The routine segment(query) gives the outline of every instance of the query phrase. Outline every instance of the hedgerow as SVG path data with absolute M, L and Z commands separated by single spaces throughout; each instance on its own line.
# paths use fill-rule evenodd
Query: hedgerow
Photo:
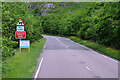
M 38 18 L 28 11 L 27 4 L 28 3 L 22 2 L 7 2 L 9 3 L 3 2 L 2 5 L 2 56 L 3 60 L 8 57 L 11 56 L 15 55 L 15 50 L 13 49 L 18 48 L 19 44 L 18 45 L 19 39 L 15 39 L 16 24 L 20 17 L 21 18 L 22 18 L 26 26 L 24 28 L 26 32 L 26 40 L 30 40 L 32 42 L 41 38 L 42 37 L 41 35 L 42 29 L 40 25 L 40 23 L 38 19 Z
M 83 39 L 88 40 L 92 40 L 99 43 L 104 45 L 113 47 L 119 49 L 120 49 L 120 26 L 117 25 L 120 23 L 119 17 L 120 9 L 118 7 L 119 3 L 117 2 L 109 2 L 101 3 L 103 2 L 89 3 L 82 3 L 82 2 L 76 5 L 81 5 L 83 6 L 77 9 L 73 10 L 72 9 L 72 13 L 66 12 L 62 14 L 57 13 L 55 14 L 43 15 L 41 19 L 40 19 L 42 22 L 42 26 L 45 34 L 46 33 L 53 34 L 68 35 L 72 35 L 77 36 Z M 67 11 L 66 7 L 63 8 Z M 70 10 L 69 8 L 68 11 Z

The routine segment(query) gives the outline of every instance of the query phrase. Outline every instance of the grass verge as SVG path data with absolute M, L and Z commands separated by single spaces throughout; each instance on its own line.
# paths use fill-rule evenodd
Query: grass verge
M 74 41 L 75 42 L 79 43 L 94 50 L 102 54 L 106 55 L 115 59 L 120 60 L 120 56 L 119 58 L 118 56 L 120 52 L 120 50 L 109 47 L 102 45 L 92 41 L 88 40 L 83 40 L 75 36 L 69 36 L 68 38 Z
M 78 38 L 80 37 L 72 36 L 66 36 L 60 35 L 48 34 L 44 34 L 47 35 L 56 36 L 65 37 L 71 39 L 73 41 L 83 45 L 92 49 L 100 53 L 108 56 L 115 59 L 120 60 L 119 54 L 120 52 L 120 50 L 116 49 L 106 46 L 100 44 L 89 40 L 85 40 Z
M 19 53 L 19 49 L 16 50 L 16 55 L 12 57 L 11 57 L 4 61 L 3 66 L 4 67 L 3 70 L 4 68 L 2 75 L 3 73 L 3 78 L 32 78 L 32 76 L 34 72 L 34 70 L 36 66 L 37 62 L 37 58 L 39 58 L 40 54 L 41 53 L 46 40 L 47 39 L 44 38 L 40 39 L 41 40 L 35 42 L 31 44 L 30 49 L 30 53 L 28 53 L 28 49 L 22 49 L 22 51 L 23 52 Z

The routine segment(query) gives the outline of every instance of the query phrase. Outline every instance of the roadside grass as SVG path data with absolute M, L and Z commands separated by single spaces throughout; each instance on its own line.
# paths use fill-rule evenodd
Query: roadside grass
M 120 60 L 120 56 L 119 53 L 120 55 L 120 50 L 116 49 L 106 46 L 100 44 L 89 40 L 84 40 L 79 38 L 79 37 L 74 36 L 70 36 L 58 35 L 50 34 L 46 34 L 44 35 L 49 35 L 56 36 L 65 37 L 71 39 L 73 41 L 83 45 L 92 49 L 100 53 L 108 56 L 115 59 Z
M 118 60 L 120 60 L 120 57 L 118 57 L 120 52 L 120 50 L 109 47 L 102 45 L 92 41 L 88 40 L 83 40 L 75 36 L 69 36 L 68 38 L 74 41 L 75 42 L 79 43 L 94 50 L 100 53 L 108 56 L 112 58 L 114 58 Z
M 4 70 L 2 74 L 4 75 L 1 77 L 6 78 L 32 78 L 32 76 L 34 72 L 34 70 L 36 66 L 37 62 L 37 58 L 39 58 L 41 52 L 42 52 L 44 44 L 45 44 L 46 39 L 44 38 L 43 38 L 38 41 L 36 41 L 30 45 L 30 53 L 28 53 L 28 49 L 22 49 L 21 53 L 19 53 L 19 49 L 16 50 L 16 55 L 12 57 L 11 57 L 4 61 L 3 65 L 4 69 L 3 67 Z

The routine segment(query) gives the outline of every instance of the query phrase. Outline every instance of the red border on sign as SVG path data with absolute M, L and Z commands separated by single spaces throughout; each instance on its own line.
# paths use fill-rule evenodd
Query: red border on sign
M 18 39 L 25 39 L 26 37 L 26 32 L 24 31 L 15 31 L 15 38 Z M 23 38 L 16 38 L 16 32 L 25 32 L 25 37 Z
M 20 17 L 19 20 L 21 20 L 23 24 L 24 25 L 17 25 L 16 23 L 16 26 L 25 26 L 25 25 L 22 19 Z M 17 22 L 18 24 L 18 21 Z

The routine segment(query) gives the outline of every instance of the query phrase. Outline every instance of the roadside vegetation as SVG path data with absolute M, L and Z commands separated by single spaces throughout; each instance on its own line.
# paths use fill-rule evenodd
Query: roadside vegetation
M 36 65 L 36 63 L 35 62 L 39 55 L 42 50 L 45 41 L 44 37 L 43 39 L 41 33 L 63 36 L 69 36 L 68 38 L 72 39 L 72 40 L 98 51 L 113 58 L 118 59 L 118 55 L 120 48 L 120 27 L 119 25 L 120 21 L 120 17 L 119 12 L 120 14 L 119 3 L 117 2 L 104 2 L 106 3 L 100 2 L 82 2 L 78 3 L 74 2 L 61 2 L 58 3 L 50 2 L 55 5 L 55 7 L 49 10 L 46 15 L 41 15 L 42 13 L 42 9 L 47 9 L 47 7 L 44 7 L 46 3 L 42 2 L 13 2 L 3 2 L 2 5 L 2 57 L 3 63 L 2 61 L 3 66 L 2 67 L 3 77 L 6 78 L 8 77 L 21 78 L 31 77 L 33 72 Z M 26 36 L 26 40 L 30 40 L 31 44 L 31 52 L 32 53 L 28 54 L 27 49 L 23 49 L 23 50 L 21 54 L 18 53 L 18 49 L 19 45 L 18 42 L 20 40 L 16 39 L 15 38 L 16 24 L 19 18 L 22 18 L 26 26 L 25 25 Z
M 37 65 L 36 66 L 37 62 L 37 61 L 39 57 L 41 52 L 42 52 L 44 44 L 45 44 L 46 39 L 44 38 L 41 39 L 37 41 L 36 41 L 29 46 L 31 46 L 30 49 L 30 53 L 28 53 L 28 49 L 22 49 L 22 51 L 23 52 L 19 53 L 19 49 L 16 49 L 15 56 L 7 58 L 8 59 L 3 62 L 4 69 L 3 67 L 3 71 L 2 75 L 3 73 L 3 78 L 32 78 L 32 76 Z
M 19 39 L 15 39 L 16 24 L 20 17 L 21 18 L 22 18 L 24 23 L 25 23 L 26 26 L 24 28 L 26 32 L 26 40 L 30 40 L 30 42 L 34 42 L 34 41 L 39 39 L 43 37 L 41 36 L 42 28 L 41 26 L 40 28 L 40 23 L 36 16 L 32 15 L 33 14 L 29 12 L 27 6 L 28 5 L 24 2 L 3 2 L 2 5 L 2 58 L 3 60 L 8 57 L 16 55 L 15 54 L 15 48 L 18 48 L 19 45 L 18 44 Z
M 25 2 L 3 2 L 2 5 L 2 74 L 1 72 L 3 78 L 23 78 L 32 77 L 34 69 L 35 69 L 37 59 L 39 56 L 45 41 L 45 39 L 43 39 L 41 33 L 42 35 L 42 28 L 38 19 L 39 17 L 34 16 L 29 10 L 28 12 L 27 3 Z M 15 39 L 16 24 L 19 19 L 19 18 L 23 18 L 22 19 L 26 26 L 24 28 L 26 32 L 26 39 L 24 40 L 30 40 L 31 46 L 31 52 L 29 55 L 27 49 L 22 49 L 22 53 L 20 55 L 18 52 L 19 43 L 19 39 Z M 40 42 L 38 40 L 42 41 Z M 39 42 L 35 42 L 37 41 L 38 41 Z
M 120 52 L 120 50 L 113 48 L 103 45 L 100 44 L 93 41 L 80 39 L 79 37 L 73 36 L 68 36 L 68 38 L 76 42 L 81 44 L 94 50 L 100 53 L 108 56 L 115 59 L 120 60 L 120 57 L 118 57 Z
M 61 11 L 54 13 L 46 15 L 41 16 L 41 20 L 44 33 L 46 34 L 68 36 L 74 36 L 77 38 L 70 38 L 73 40 L 82 44 L 86 46 L 94 49 L 104 54 L 114 58 L 117 59 L 118 59 L 119 55 L 120 45 L 120 25 L 119 27 L 120 19 L 119 21 L 120 16 L 119 15 L 120 11 L 119 6 L 119 2 L 104 2 L 106 3 L 100 2 L 88 2 L 84 3 L 83 1 L 74 5 L 73 3 L 70 3 L 71 6 L 75 6 L 76 5 L 76 8 L 70 8 L 70 6 L 66 6 L 62 7 L 65 9 L 61 9 Z M 70 13 L 67 11 L 71 10 L 72 12 Z M 81 40 L 77 40 L 78 37 Z M 56 11 L 58 10 L 56 9 L 55 9 Z M 60 13 L 63 12 L 62 14 Z M 79 4 L 79 8 L 78 6 Z M 84 43 L 85 42 L 87 43 Z
M 88 3 L 90 2 L 85 3 L 80 1 L 79 6 L 81 5 L 81 7 L 80 8 L 72 9 L 72 13 L 67 12 L 70 10 L 68 5 L 67 7 L 64 7 L 64 8 L 66 12 L 61 14 L 60 12 L 55 14 L 54 13 L 46 15 L 41 16 L 41 20 L 44 33 L 60 35 L 72 36 L 76 36 L 82 39 L 87 40 L 91 40 L 100 44 L 104 44 L 103 45 L 112 47 L 118 49 L 120 49 L 120 26 L 118 25 L 120 22 L 119 18 L 120 18 L 119 14 L 120 10 L 118 6 L 119 6 L 119 3 L 117 2 L 104 2 L 106 3 L 101 2 L 91 3 L 93 2 Z M 67 8 L 68 6 L 68 9 L 65 8 Z

